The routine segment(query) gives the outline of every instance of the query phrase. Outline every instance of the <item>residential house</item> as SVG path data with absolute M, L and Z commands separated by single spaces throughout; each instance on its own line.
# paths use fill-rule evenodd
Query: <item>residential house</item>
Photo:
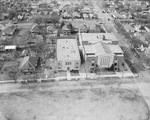
M 35 57 L 27 56 L 23 58 L 19 67 L 22 72 L 34 72 L 36 68 L 37 64 L 37 57 Z
M 82 25 L 79 29 L 81 34 L 82 33 L 87 33 L 88 32 L 88 28 L 87 25 L 83 24 L 85 25 Z
M 16 27 L 12 25 L 13 26 L 7 26 L 2 32 L 2 33 L 4 36 L 7 35 L 13 35 L 16 29 Z
M 83 7 L 85 8 L 81 9 L 81 11 L 84 15 L 85 12 L 87 14 L 92 13 L 92 10 L 88 7 Z
M 45 29 L 46 32 L 44 25 L 40 25 L 34 24 L 31 29 L 31 33 L 37 34 L 41 34 Z
M 133 26 L 130 24 L 125 24 L 124 27 L 127 33 L 128 32 L 133 33 L 137 32 L 137 31 L 134 26 Z
M 69 15 L 68 12 L 64 12 L 63 14 L 62 12 L 62 18 L 65 19 L 70 19 L 71 17 L 70 13 Z
M 53 34 L 57 34 L 58 30 L 59 29 L 55 29 L 57 28 L 53 26 L 47 26 L 47 33 Z
M 70 35 L 71 34 L 71 30 L 66 23 L 62 28 L 63 29 L 61 29 L 63 34 L 66 35 Z
M 80 68 L 80 63 L 81 61 L 79 51 L 77 44 L 77 40 L 75 39 L 57 39 L 57 59 L 58 65 L 57 69 L 60 70 L 66 71 L 69 70 L 79 70 Z
M 73 12 L 73 18 L 76 19 L 80 19 L 81 17 L 81 15 L 77 12 Z
M 142 25 L 139 29 L 139 32 L 149 32 L 149 29 L 145 26 Z
M 82 15 L 84 17 L 82 18 L 86 20 L 89 19 L 89 15 L 85 13 Z

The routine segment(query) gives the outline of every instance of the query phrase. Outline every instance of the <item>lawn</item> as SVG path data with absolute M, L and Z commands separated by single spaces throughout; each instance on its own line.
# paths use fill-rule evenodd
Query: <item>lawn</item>
M 129 91 L 123 91 L 125 90 L 120 91 L 111 89 L 112 90 L 98 89 L 82 89 L 78 90 L 69 90 L 57 91 L 39 92 L 36 90 L 31 92 L 23 93 L 1 94 L 0 97 L 0 109 L 6 118 L 12 118 L 9 120 L 145 120 L 147 117 L 147 109 L 145 105 L 142 100 L 136 95 Z

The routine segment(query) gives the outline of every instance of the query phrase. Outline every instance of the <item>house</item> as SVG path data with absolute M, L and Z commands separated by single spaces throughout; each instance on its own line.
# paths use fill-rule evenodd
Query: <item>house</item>
M 84 14 L 84 13 L 88 14 L 93 12 L 92 11 L 89 7 L 85 7 L 80 11 Z
M 87 25 L 83 24 L 85 25 L 82 25 L 79 29 L 81 33 L 87 33 L 88 32 L 88 28 Z
M 16 51 L 17 46 L 15 45 L 8 45 L 10 46 L 5 46 L 4 49 L 6 51 Z
M 57 28 L 53 26 L 47 26 L 47 33 L 53 34 L 57 34 L 58 30 L 59 29 L 55 29 Z
M 85 13 L 82 15 L 84 20 L 85 18 L 86 20 L 89 19 L 89 15 Z
M 58 64 L 56 65 L 58 65 L 57 69 L 60 70 L 66 71 L 69 70 L 79 70 L 80 68 L 80 63 L 81 61 L 79 51 L 77 44 L 77 40 L 75 39 L 57 39 L 57 60 Z
M 19 67 L 22 72 L 34 72 L 37 65 L 37 57 L 36 57 L 27 56 L 23 58 Z
M 62 18 L 65 19 L 70 19 L 71 18 L 70 14 L 67 13 L 69 12 L 65 12 L 62 14 Z
M 125 24 L 124 27 L 127 33 L 128 32 L 133 33 L 137 32 L 135 28 L 135 27 L 130 24 Z
M 139 28 L 139 32 L 149 32 L 149 30 L 146 26 L 142 26 Z
M 13 26 L 9 26 L 5 28 L 2 32 L 2 33 L 4 36 L 7 35 L 13 35 L 16 29 L 16 27 L 12 25 Z
M 62 28 L 63 29 L 61 29 L 63 34 L 66 35 L 70 35 L 71 34 L 71 30 L 68 26 L 68 25 L 65 24 Z
M 99 41 L 104 42 L 102 43 L 112 44 L 116 44 L 117 45 L 118 44 L 118 40 L 113 33 L 79 33 L 79 38 L 80 44 L 85 45 L 95 43 Z
M 77 12 L 73 12 L 73 18 L 76 19 L 80 19 L 81 17 L 81 15 Z
M 38 34 L 40 34 L 45 30 L 44 25 L 42 25 L 34 24 L 31 28 L 31 33 Z

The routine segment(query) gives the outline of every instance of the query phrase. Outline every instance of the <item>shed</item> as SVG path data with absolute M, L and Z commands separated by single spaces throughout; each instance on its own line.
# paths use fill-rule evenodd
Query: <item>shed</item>
M 5 46 L 5 48 L 3 49 L 8 50 L 16 50 L 17 45 L 16 47 L 16 45 L 11 45 L 9 46 Z

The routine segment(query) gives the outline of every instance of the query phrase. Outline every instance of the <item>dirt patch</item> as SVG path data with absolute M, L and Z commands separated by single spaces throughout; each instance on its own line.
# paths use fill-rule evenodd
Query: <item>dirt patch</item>
M 113 89 L 90 89 L 88 90 L 82 89 L 78 90 L 74 90 L 54 91 L 40 92 L 36 91 L 28 93 L 17 93 L 0 95 L 0 109 L 3 113 L 3 114 L 8 117 L 10 116 L 14 119 L 11 120 L 51 120 L 49 119 L 56 120 L 108 120 L 112 119 L 113 120 L 146 120 L 148 111 L 143 101 L 139 96 L 134 94 L 132 91 Z

